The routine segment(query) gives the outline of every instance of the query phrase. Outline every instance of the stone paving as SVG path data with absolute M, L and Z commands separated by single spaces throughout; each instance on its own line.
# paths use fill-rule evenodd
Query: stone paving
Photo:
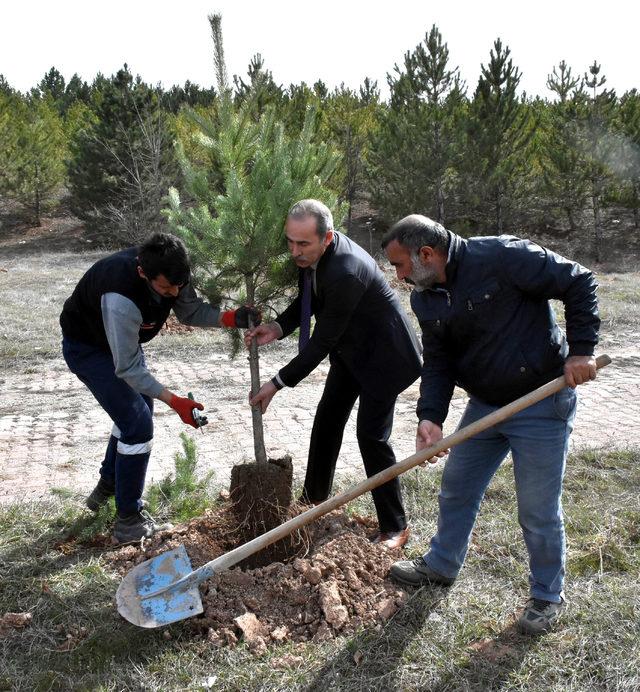
M 0 411 L 0 503 L 47 498 L 52 488 L 67 488 L 82 495 L 94 485 L 111 422 L 61 359 L 37 363 L 22 373 L 4 372 Z M 248 366 L 244 357 L 232 359 L 217 352 L 191 359 L 172 359 L 148 346 L 148 364 L 159 380 L 178 393 L 191 390 L 206 406 L 210 422 L 202 434 L 183 425 L 173 410 L 156 401 L 154 449 L 147 479 L 157 479 L 172 471 L 174 454 L 181 448 L 179 432 L 196 436 L 201 472 L 213 468 L 217 482 L 227 486 L 232 465 L 253 459 L 250 410 L 247 401 L 249 385 Z M 605 344 L 613 363 L 601 372 L 596 382 L 580 387 L 580 400 L 572 448 L 640 446 L 640 334 L 634 333 Z M 287 452 L 293 455 L 296 479 L 303 478 L 313 415 L 329 365 L 325 361 L 300 385 L 277 394 L 265 416 L 265 439 L 269 456 L 275 457 Z M 392 442 L 399 460 L 414 453 L 415 418 L 414 410 L 418 389 L 416 383 L 398 398 Z M 348 424 L 336 473 L 353 475 L 355 480 L 365 478 L 356 440 L 354 412 Z M 272 375 L 293 356 L 293 344 L 279 343 L 263 349 L 261 362 L 263 381 Z M 445 426 L 445 435 L 454 430 L 465 404 L 466 396 L 457 390 Z

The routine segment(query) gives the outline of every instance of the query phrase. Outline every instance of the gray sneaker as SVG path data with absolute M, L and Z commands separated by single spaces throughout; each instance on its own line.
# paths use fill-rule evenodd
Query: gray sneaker
M 518 629 L 525 634 L 540 634 L 549 631 L 558 619 L 565 607 L 565 602 L 556 603 L 540 599 L 530 598 L 519 616 L 516 624 Z
M 144 510 L 131 514 L 125 515 L 118 513 L 113 534 L 114 539 L 119 543 L 127 543 L 136 542 L 144 538 L 149 538 L 156 532 L 173 528 L 173 525 L 169 523 L 159 524 Z
M 115 487 L 106 481 L 101 477 L 98 483 L 86 499 L 85 504 L 91 511 L 96 512 L 107 503 L 110 498 L 115 495 Z
M 424 561 L 422 556 L 409 561 L 405 560 L 396 562 L 390 567 L 390 574 L 393 579 L 400 583 L 412 586 L 434 585 L 447 586 L 451 586 L 456 579 L 447 577 L 436 572 L 429 567 Z

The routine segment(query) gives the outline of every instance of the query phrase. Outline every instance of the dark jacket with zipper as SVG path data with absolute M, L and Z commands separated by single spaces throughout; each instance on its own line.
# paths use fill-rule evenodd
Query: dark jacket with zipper
M 574 355 L 592 355 L 598 340 L 599 319 L 596 296 L 596 283 L 592 273 L 584 267 L 529 241 L 510 236 L 472 238 L 467 240 L 450 233 L 445 283 L 411 295 L 411 304 L 422 329 L 424 363 L 417 412 L 419 420 L 428 420 L 441 425 L 446 418 L 454 386 L 460 386 L 473 396 L 491 405 L 502 406 L 562 374 L 566 357 Z M 566 336 L 557 324 L 550 298 L 564 302 Z
M 396 396 L 418 378 L 420 371 L 420 348 L 419 341 L 397 297 L 373 258 L 359 246 L 341 233 L 335 231 L 333 240 L 322 255 L 316 269 L 316 290 L 312 297 L 312 309 L 316 322 L 310 341 L 292 361 L 279 371 L 279 376 L 285 385 L 293 387 L 308 375 L 328 354 L 331 362 L 338 357 L 365 391 L 375 398 L 385 399 Z M 277 319 L 285 337 L 299 327 L 302 289 L 302 270 L 299 274 L 299 295 Z

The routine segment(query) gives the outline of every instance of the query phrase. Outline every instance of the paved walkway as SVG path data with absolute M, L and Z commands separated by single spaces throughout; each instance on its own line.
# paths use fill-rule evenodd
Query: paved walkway
M 61 359 L 36 365 L 27 373 L 4 373 L 0 411 L 0 502 L 46 498 L 52 488 L 63 487 L 82 494 L 93 486 L 111 423 Z M 188 388 L 206 405 L 210 423 L 202 434 L 183 425 L 174 411 L 157 401 L 155 442 L 148 478 L 157 479 L 172 471 L 174 454 L 181 448 L 179 433 L 183 431 L 196 436 L 201 470 L 214 469 L 217 482 L 226 486 L 232 465 L 253 458 L 250 411 L 246 402 L 249 385 L 248 364 L 243 356 L 231 361 L 226 355 L 200 353 L 191 360 L 174 360 L 154 351 L 151 344 L 147 351 L 151 370 L 170 388 L 184 393 Z M 581 394 L 575 431 L 572 440 L 573 448 L 610 446 L 615 447 L 640 446 L 640 335 L 636 333 L 605 348 L 615 362 L 601 372 L 596 382 L 579 388 Z M 324 363 L 297 387 L 278 393 L 265 417 L 265 437 L 269 456 L 276 457 L 287 451 L 293 456 L 296 478 L 303 478 L 312 420 L 329 364 Z M 399 460 L 414 453 L 415 418 L 414 410 L 418 389 L 416 384 L 399 396 L 392 440 Z M 337 473 L 354 472 L 359 479 L 364 477 L 355 434 L 355 418 L 353 414 L 345 435 Z M 275 373 L 292 356 L 291 345 L 277 344 L 263 350 L 261 365 L 264 379 Z M 458 391 L 445 426 L 445 434 L 453 432 L 467 399 Z

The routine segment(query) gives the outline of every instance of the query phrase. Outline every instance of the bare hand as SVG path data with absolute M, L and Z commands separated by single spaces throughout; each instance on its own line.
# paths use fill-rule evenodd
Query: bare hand
M 282 335 L 282 331 L 276 323 L 272 322 L 247 330 L 244 335 L 244 341 L 247 348 L 249 348 L 253 338 L 256 338 L 258 347 L 269 343 L 277 339 Z
M 263 414 L 265 413 L 272 399 L 278 391 L 274 384 L 270 381 L 264 383 L 258 392 L 252 397 L 250 392 L 249 399 L 250 406 L 260 406 Z
M 574 388 L 578 385 L 583 384 L 596 379 L 597 368 L 595 356 L 571 356 L 566 361 L 564 367 L 564 373 L 566 382 L 568 386 Z
M 419 423 L 416 436 L 416 452 L 426 449 L 443 439 L 442 427 L 428 420 L 424 420 Z M 448 449 L 437 453 L 435 456 L 427 460 L 430 463 L 436 463 L 438 459 L 445 456 L 449 451 Z

